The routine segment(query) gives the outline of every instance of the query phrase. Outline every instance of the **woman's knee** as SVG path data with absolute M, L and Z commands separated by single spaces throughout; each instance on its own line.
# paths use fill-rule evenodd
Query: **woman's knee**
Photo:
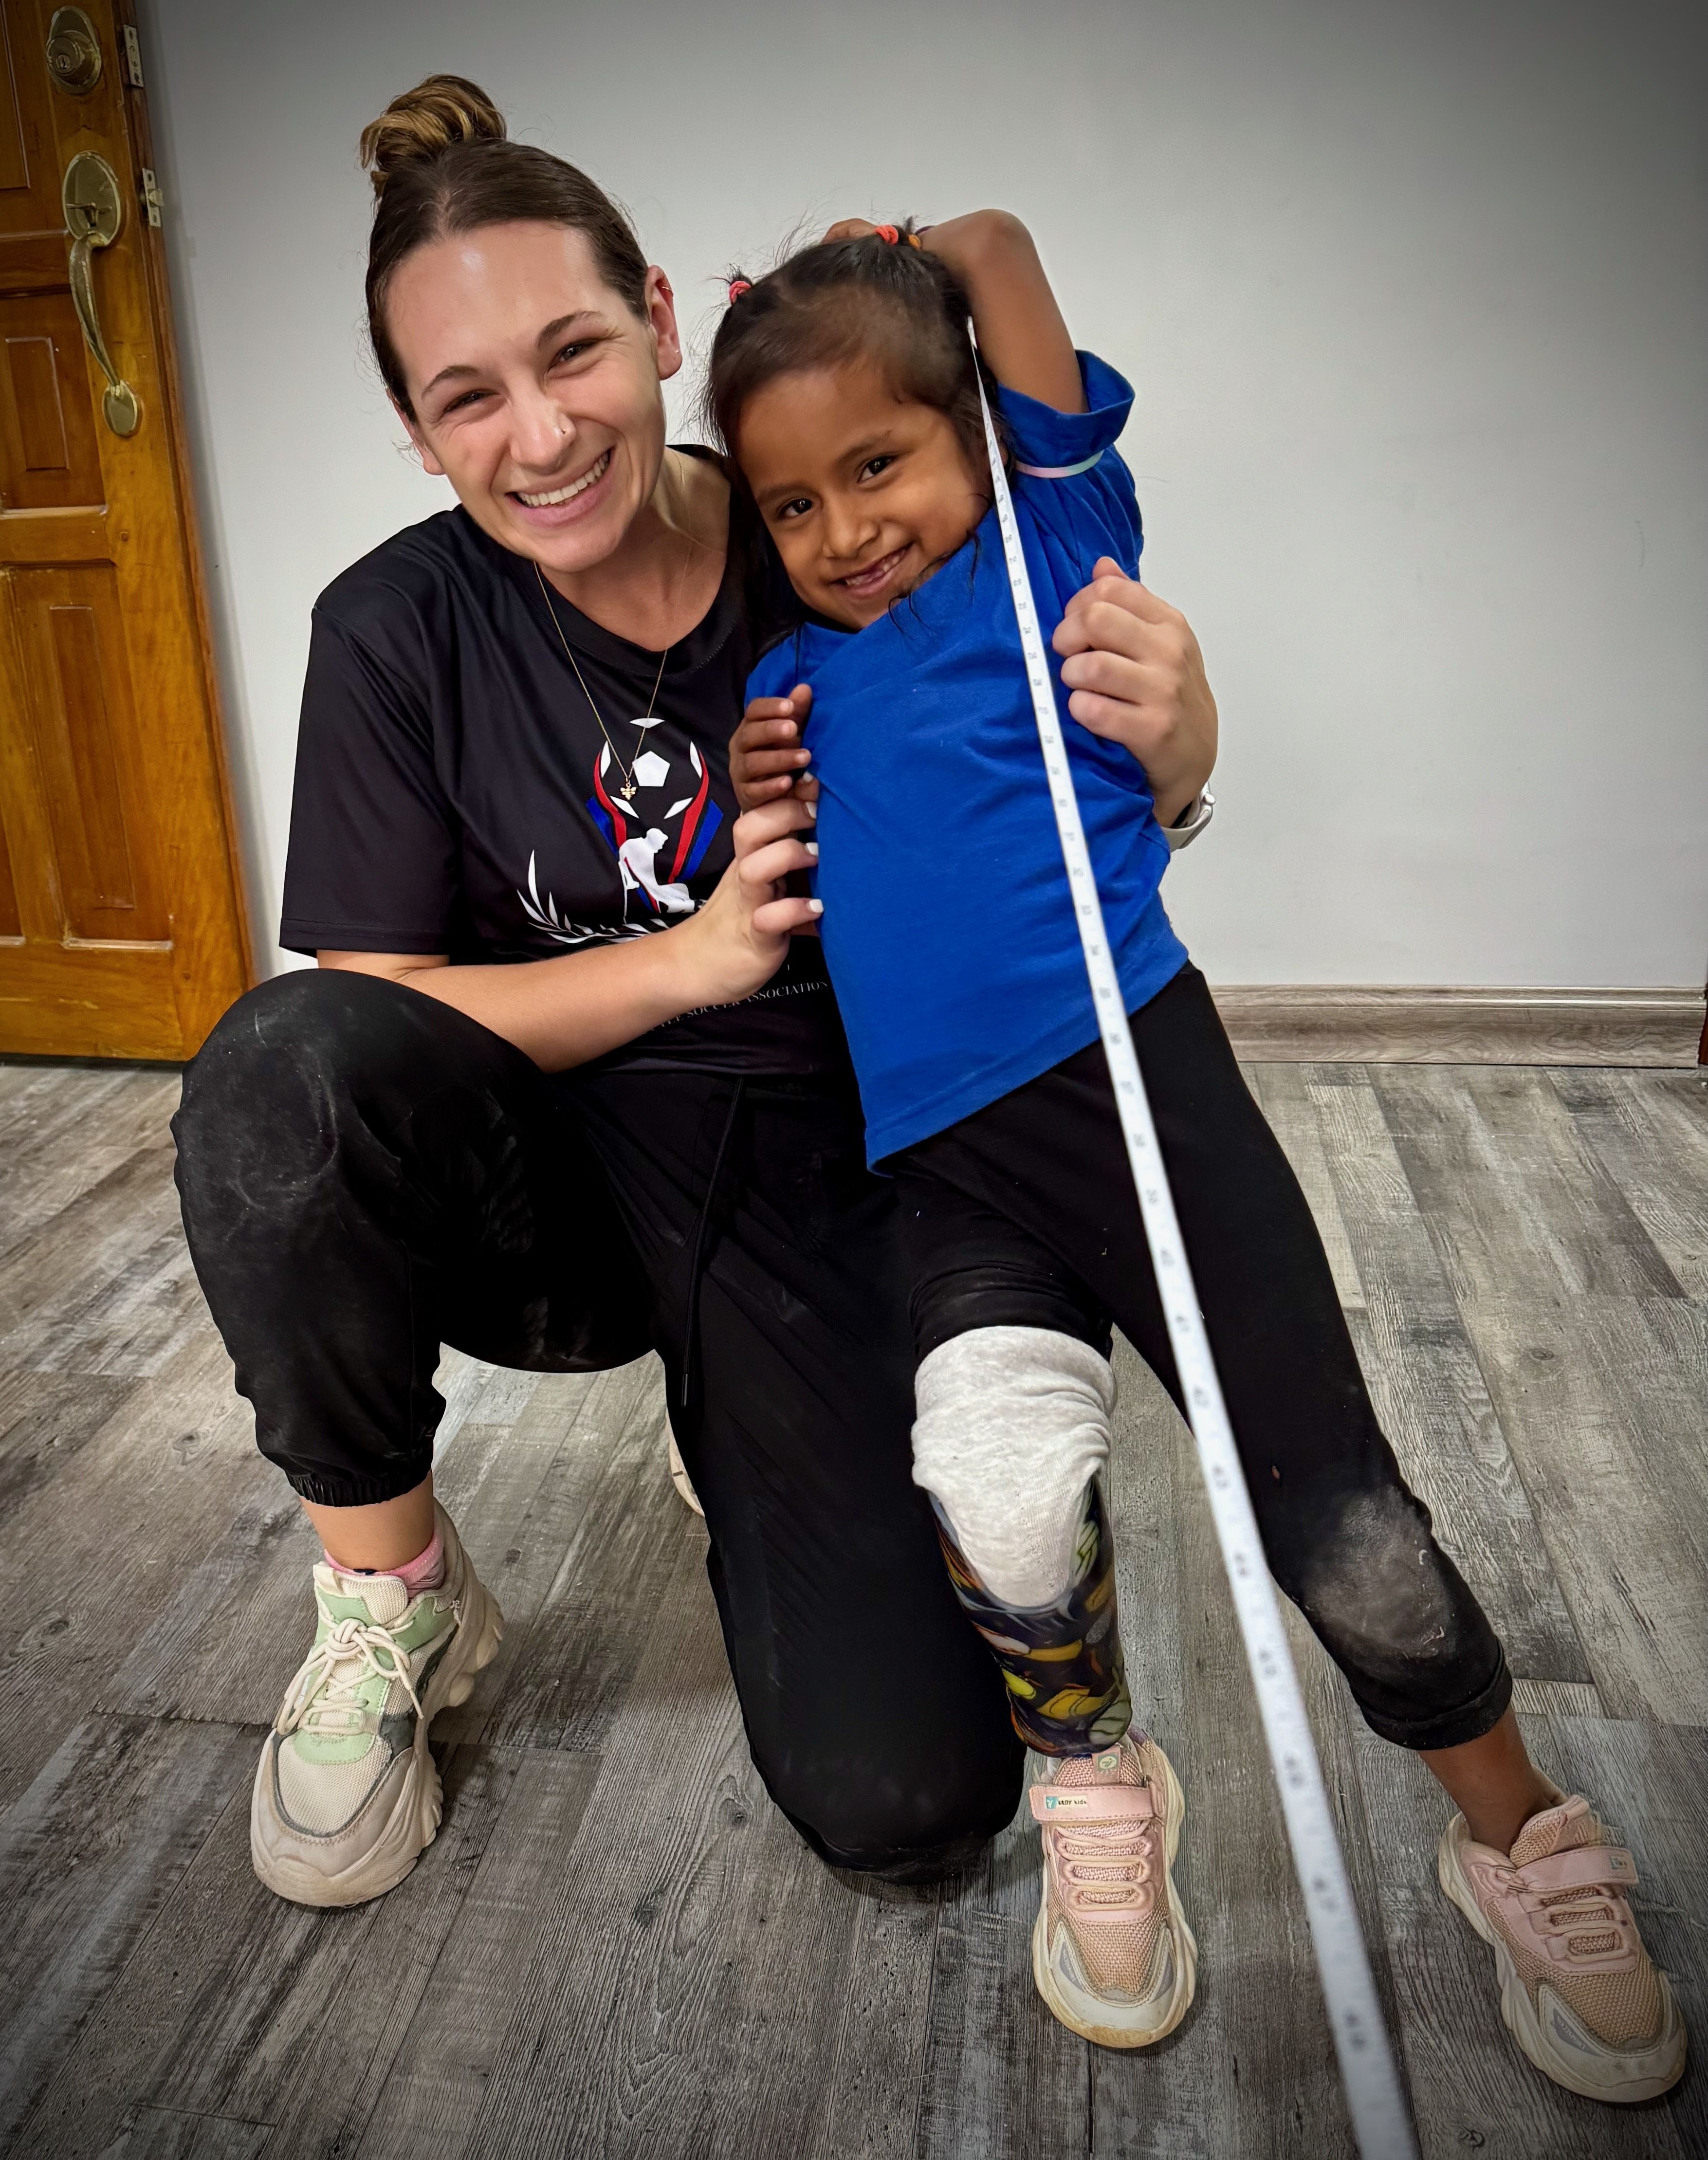
M 862 1773 L 840 1778 L 812 1791 L 789 1790 L 791 1780 L 772 1783 L 772 1796 L 819 1856 L 833 1866 L 896 1882 L 933 1880 L 965 1865 L 1009 1824 L 1020 1802 L 1025 1756 L 1005 1717 L 1003 1731 L 980 1761 L 952 1760 L 946 1748 L 899 1775 L 875 1762 Z
M 222 1017 L 186 1072 L 183 1121 L 193 1130 L 202 1119 L 235 1100 L 251 1120 L 268 1103 L 281 1103 L 364 1076 L 404 1069 L 443 1031 L 438 1015 L 454 1023 L 464 1017 L 397 984 L 350 971 L 314 969 L 292 972 L 262 984 L 237 1000 Z

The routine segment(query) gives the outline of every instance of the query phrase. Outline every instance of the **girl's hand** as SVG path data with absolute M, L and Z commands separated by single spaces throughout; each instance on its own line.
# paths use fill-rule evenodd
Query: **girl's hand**
M 962 283 L 968 299 L 983 358 L 1000 383 L 1062 412 L 1076 413 L 1086 410 L 1078 358 L 1031 236 L 1022 221 L 1005 211 L 985 208 L 919 229 L 915 236 L 924 248 L 938 257 Z M 880 229 L 870 221 L 849 217 L 828 229 L 821 244 L 870 236 Z
M 704 906 L 667 937 L 680 941 L 679 957 L 687 971 L 681 984 L 688 997 L 683 1009 L 738 1003 L 764 986 L 783 963 L 791 935 L 813 926 L 823 908 L 818 900 L 786 895 L 783 882 L 792 873 L 809 870 L 817 859 L 817 844 L 797 836 L 804 806 L 787 799 L 750 812 L 738 819 L 734 828 L 735 857 Z M 809 803 L 803 810 L 809 821 L 817 812 Z
M 797 686 L 787 698 L 756 698 L 749 703 L 743 720 L 729 740 L 729 766 L 732 787 L 743 813 L 784 797 L 802 803 L 815 802 L 819 787 L 816 777 L 807 775 L 811 754 L 801 746 L 801 736 L 810 714 L 812 691 L 805 684 Z
M 1065 660 L 1062 672 L 1072 717 L 1094 734 L 1124 745 L 1144 767 L 1151 786 L 1159 823 L 1169 826 L 1196 800 L 1215 766 L 1219 719 L 1197 639 L 1183 616 L 1138 582 L 1126 577 L 1113 558 L 1097 562 L 1093 582 L 1072 598 L 1051 642 Z

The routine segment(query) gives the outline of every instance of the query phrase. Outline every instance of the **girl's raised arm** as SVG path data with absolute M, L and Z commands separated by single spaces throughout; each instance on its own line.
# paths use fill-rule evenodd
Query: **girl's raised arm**
M 1002 385 L 1060 411 L 1084 412 L 1085 398 L 1074 345 L 1029 231 L 1020 219 L 1005 211 L 984 209 L 921 229 L 918 236 L 921 246 L 940 257 L 966 288 L 984 360 Z M 852 219 L 836 224 L 823 236 L 826 241 L 866 236 L 879 229 L 868 221 Z

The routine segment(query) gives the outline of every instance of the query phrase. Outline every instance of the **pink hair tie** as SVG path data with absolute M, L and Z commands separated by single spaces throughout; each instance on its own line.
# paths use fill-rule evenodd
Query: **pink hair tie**
M 732 305 L 741 297 L 752 289 L 751 281 L 738 278 L 729 283 L 727 295 L 728 303 Z
M 890 245 L 896 244 L 901 237 L 900 230 L 896 225 L 885 223 L 875 226 L 875 235 Z

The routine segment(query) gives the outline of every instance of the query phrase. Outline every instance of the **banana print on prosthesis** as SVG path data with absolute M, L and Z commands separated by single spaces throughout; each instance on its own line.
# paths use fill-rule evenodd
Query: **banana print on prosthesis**
M 1020 1739 L 1036 1752 L 1054 1756 L 1083 1755 L 1114 1744 L 1129 1728 L 1133 1717 L 1118 1626 L 1113 1546 L 1098 1479 L 1086 1487 L 1069 1582 L 1056 1599 L 1043 1607 L 1021 1607 L 1003 1604 L 991 1595 L 958 1545 L 953 1525 L 933 1494 L 931 1498 L 937 1531 L 957 1597 L 999 1664 L 1009 1691 L 1011 1719 Z

